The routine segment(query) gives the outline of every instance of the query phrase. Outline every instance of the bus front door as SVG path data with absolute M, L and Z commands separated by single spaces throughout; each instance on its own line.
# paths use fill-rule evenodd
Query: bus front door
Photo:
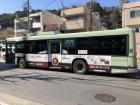
M 48 61 L 49 67 L 50 68 L 61 68 L 61 41 L 59 40 L 51 40 L 47 43 L 49 44 L 48 51 L 49 52 L 48 55 L 48 59 L 49 63 Z
M 15 63 L 15 44 L 13 43 L 7 43 L 6 46 L 5 61 L 7 63 Z

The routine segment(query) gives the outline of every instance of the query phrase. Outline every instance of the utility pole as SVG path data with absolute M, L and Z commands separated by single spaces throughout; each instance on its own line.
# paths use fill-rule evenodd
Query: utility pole
M 61 0 L 62 12 L 61 16 L 62 20 L 62 24 L 64 28 L 64 2 L 65 1 Z M 63 31 L 64 31 L 64 30 L 63 29 Z
M 94 30 L 93 29 L 93 20 L 92 11 L 92 6 L 93 8 L 92 4 L 93 6 L 93 0 L 91 0 L 90 7 L 90 31 Z
M 27 11 L 28 23 L 28 32 L 30 33 L 31 32 L 30 21 L 30 4 L 29 0 L 27 2 Z
M 14 21 L 14 30 L 15 34 L 14 36 L 16 39 L 17 35 L 17 23 L 16 25 L 17 21 L 17 15 L 16 13 L 16 17 Z

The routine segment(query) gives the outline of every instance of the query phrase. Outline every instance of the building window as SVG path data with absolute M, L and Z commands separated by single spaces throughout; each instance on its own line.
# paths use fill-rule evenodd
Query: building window
M 67 17 L 68 20 L 72 20 L 83 19 L 84 18 L 83 15 L 75 15 L 73 16 Z
M 135 11 L 130 11 L 130 18 L 134 18 L 135 16 Z
M 130 11 L 130 18 L 140 17 L 140 10 L 136 10 L 134 11 Z
M 136 17 L 140 17 L 140 10 L 138 10 L 136 11 L 135 12 Z
M 28 51 L 27 52 L 31 54 L 37 53 L 37 49 L 36 51 L 37 46 L 37 42 L 33 41 L 34 42 L 29 42 L 27 43 L 27 47 Z
M 40 16 L 35 16 L 37 17 L 33 17 L 34 22 L 40 22 Z

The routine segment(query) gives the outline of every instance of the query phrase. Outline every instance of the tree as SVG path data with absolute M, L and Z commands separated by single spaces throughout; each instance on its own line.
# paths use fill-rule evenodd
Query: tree
M 104 7 L 103 10 L 104 11 L 102 17 L 101 18 L 101 22 L 104 23 L 105 23 L 105 27 L 109 29 L 112 29 L 121 28 L 122 24 L 122 20 L 120 19 L 122 19 L 122 15 L 118 7 Z
M 99 12 L 101 17 L 100 18 L 102 24 L 108 29 L 113 29 L 120 28 L 122 25 L 122 14 L 119 9 L 118 7 L 101 7 L 101 5 L 97 2 L 92 4 L 92 12 Z M 26 15 L 28 14 L 24 11 L 16 11 L 15 13 L 11 14 L 1 14 L 0 17 L 0 27 L 1 25 L 3 30 L 4 29 L 8 27 L 14 27 L 14 20 L 17 14 L 19 18 L 24 17 L 28 16 Z M 62 9 L 55 10 L 56 9 L 52 10 L 48 10 L 51 12 L 59 16 L 60 16 L 61 10 Z M 43 10 L 38 9 L 36 10 L 31 10 L 30 14 L 31 13 L 41 12 Z M 87 6 L 89 9 L 91 6 L 90 7 L 90 2 L 89 3 L 88 1 Z M 76 7 L 74 4 L 73 7 Z
M 103 14 L 103 10 L 101 6 L 98 2 L 93 3 L 95 2 L 93 2 L 92 5 L 92 12 L 99 12 L 101 16 Z M 88 2 L 87 5 L 88 9 L 89 8 L 91 7 L 91 2 Z
M 58 16 L 62 15 L 61 14 L 61 10 L 57 10 L 55 9 L 53 10 L 49 10 L 50 12 L 57 15 Z

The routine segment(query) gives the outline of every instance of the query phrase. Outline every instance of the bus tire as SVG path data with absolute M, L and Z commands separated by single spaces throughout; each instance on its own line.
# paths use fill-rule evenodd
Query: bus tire
M 26 62 L 24 58 L 20 58 L 18 62 L 18 67 L 22 69 L 26 68 Z
M 74 61 L 74 62 L 72 66 L 74 72 L 78 74 L 85 74 L 86 73 L 88 68 L 86 62 L 83 60 L 78 60 Z

